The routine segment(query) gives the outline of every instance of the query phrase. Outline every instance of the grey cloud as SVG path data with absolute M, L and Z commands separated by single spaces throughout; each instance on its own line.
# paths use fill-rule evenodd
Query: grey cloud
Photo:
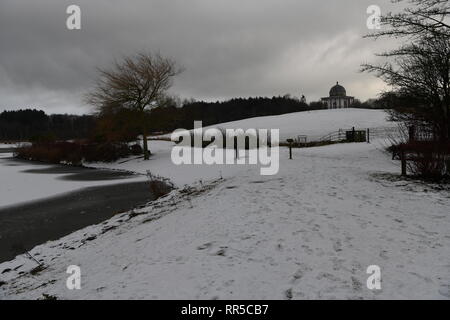
M 113 59 L 143 49 L 157 50 L 173 58 L 185 67 L 185 71 L 175 82 L 173 92 L 181 97 L 213 100 L 241 96 L 268 96 L 289 93 L 295 95 L 306 94 L 310 101 L 326 95 L 330 86 L 338 80 L 346 86 L 350 94 L 362 99 L 373 97 L 382 87 L 381 83 L 369 75 L 357 73 L 361 62 L 374 59 L 373 53 L 381 50 L 380 44 L 361 38 L 366 32 L 366 7 L 374 2 L 367 0 L 314 1 L 310 0 L 208 0 L 96 1 L 80 0 L 76 1 L 42 0 L 34 1 L 2 0 L 0 4 L 0 109 L 34 106 L 44 108 L 50 112 L 85 112 L 90 109 L 82 105 L 82 96 L 89 88 L 96 76 L 95 67 L 107 67 Z M 69 4 L 78 4 L 82 11 L 82 30 L 70 31 L 65 28 L 66 9 Z M 386 12 L 391 6 L 389 0 L 380 0 L 378 5 Z

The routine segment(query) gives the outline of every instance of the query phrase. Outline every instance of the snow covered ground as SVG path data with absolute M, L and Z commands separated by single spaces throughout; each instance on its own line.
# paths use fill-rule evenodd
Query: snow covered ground
M 259 129 L 280 129 L 280 141 L 284 141 L 289 138 L 295 138 L 299 135 L 306 135 L 309 141 L 316 140 L 329 133 L 342 129 L 357 128 L 396 127 L 395 123 L 387 121 L 387 113 L 383 110 L 374 110 L 349 108 L 344 109 L 320 110 L 292 113 L 274 116 L 259 117 L 230 122 L 209 126 L 205 128 L 243 129 L 245 130 L 250 128 Z
M 25 146 L 31 144 L 28 142 L 21 142 L 19 143 L 0 143 L 0 149 L 10 148 L 14 148 L 22 146 Z
M 53 295 L 61 299 L 108 299 L 121 298 L 144 299 L 303 299 L 307 298 L 380 299 L 414 298 L 423 299 L 450 299 L 450 197 L 448 191 L 398 178 L 399 165 L 381 150 L 382 144 L 378 141 L 372 143 L 342 144 L 316 148 L 294 150 L 294 160 L 287 160 L 287 149 L 281 149 L 280 172 L 274 176 L 260 176 L 258 166 L 235 166 L 228 169 L 186 166 L 168 167 L 171 143 L 152 143 L 155 156 L 148 164 L 136 159 L 113 166 L 141 171 L 150 170 L 154 173 L 179 179 L 178 184 L 190 183 L 191 187 L 181 188 L 141 209 L 119 215 L 102 224 L 86 228 L 61 239 L 34 248 L 30 253 L 47 266 L 45 270 L 34 269 L 37 264 L 23 256 L 0 265 L 0 299 L 42 298 L 43 294 Z M 66 284 L 68 265 L 79 265 L 82 273 L 81 290 L 67 290 Z M 381 267 L 382 290 L 370 290 L 366 287 L 367 269 L 371 264 Z
M 315 148 L 294 150 L 294 159 L 289 161 L 287 148 L 280 148 L 280 172 L 274 176 L 260 176 L 259 166 L 239 166 L 173 165 L 169 158 L 174 143 L 163 141 L 150 141 L 153 157 L 148 161 L 133 157 L 111 164 L 98 163 L 91 166 L 155 174 L 170 178 L 179 188 L 169 195 L 136 210 L 119 215 L 103 223 L 80 230 L 59 240 L 46 243 L 33 249 L 30 253 L 44 264 L 44 270 L 36 269 L 37 264 L 24 255 L 0 265 L 0 299 L 37 299 L 46 294 L 63 299 L 112 299 L 116 298 L 155 299 L 322 299 L 330 298 L 362 299 L 450 299 L 450 193 L 447 189 L 399 178 L 399 164 L 382 151 L 387 141 L 377 140 L 371 143 L 341 144 Z M 281 128 L 281 139 L 298 135 L 321 136 L 340 128 L 394 126 L 385 120 L 385 113 L 377 110 L 348 109 L 317 111 L 250 119 L 219 125 L 224 128 Z M 63 186 L 38 188 L 35 182 L 27 180 L 16 174 L 6 177 L 30 195 L 37 191 L 36 197 L 64 191 Z M 381 267 L 382 290 L 369 290 L 366 285 L 367 269 L 371 264 Z M 82 273 L 81 290 L 68 290 L 66 285 L 68 265 L 79 265 Z M 2 200 L 14 202 L 14 192 L 3 191 Z M 51 185 L 47 178 L 39 176 L 39 185 Z M 0 174 L 2 178 L 11 173 L 4 169 Z M 73 188 L 77 182 L 69 181 Z
M 385 111 L 381 110 L 355 109 L 350 108 L 346 109 L 322 110 L 292 113 L 276 116 L 259 117 L 224 123 L 203 128 L 213 128 L 236 129 L 280 129 L 280 141 L 300 135 L 306 135 L 312 139 L 321 137 L 331 132 L 352 127 L 363 128 L 396 127 L 395 123 L 387 121 L 387 115 Z M 168 141 L 149 140 L 149 147 L 153 155 L 149 161 L 145 161 L 139 157 L 135 157 L 116 163 L 107 164 L 103 163 L 89 163 L 85 165 L 92 167 L 128 170 L 144 174 L 148 171 L 171 179 L 176 185 L 181 186 L 201 180 L 209 180 L 221 177 L 232 177 L 242 170 L 246 170 L 246 166 L 225 165 L 211 166 L 190 166 L 188 170 L 183 166 L 178 166 L 169 161 L 172 148 L 175 144 Z M 169 138 L 170 134 L 163 137 Z
M 152 153 L 150 160 L 146 161 L 141 157 L 132 157 L 126 160 L 114 163 L 87 163 L 86 166 L 97 168 L 104 168 L 118 170 L 128 170 L 142 174 L 146 174 L 148 170 L 153 174 L 168 178 L 176 185 L 180 187 L 197 182 L 217 179 L 221 177 L 225 178 L 234 176 L 239 172 L 249 167 L 249 165 L 240 166 L 234 165 L 215 165 L 209 166 L 203 165 L 181 166 L 173 164 L 171 160 L 171 151 L 175 143 L 167 141 L 154 140 L 156 141 L 149 141 L 149 147 Z
M 261 117 L 248 119 L 220 124 L 214 127 L 233 128 L 280 129 L 280 140 L 301 135 L 307 135 L 311 137 L 320 137 L 330 132 L 343 128 L 357 127 L 362 128 L 395 126 L 386 120 L 386 113 L 382 110 L 348 109 L 311 111 L 294 113 L 277 116 Z M 12 155 L 0 152 L 0 176 L 7 184 L 0 184 L 0 207 L 30 201 L 61 194 L 85 187 L 117 183 L 117 180 L 92 182 L 68 181 L 60 179 L 63 175 L 59 174 L 52 174 L 38 175 L 24 172 L 37 167 L 45 168 L 49 165 L 25 164 L 5 165 L 1 159 Z M 230 165 L 226 166 L 191 166 L 187 171 L 185 167 L 177 166 L 168 161 L 173 143 L 164 141 L 150 141 L 150 146 L 153 156 L 149 162 L 134 156 L 128 160 L 110 164 L 100 163 L 94 164 L 90 163 L 85 165 L 92 167 L 107 168 L 132 171 L 145 174 L 148 169 L 153 173 L 170 178 L 176 185 L 181 186 L 201 180 L 209 180 L 221 177 L 231 177 L 247 167 Z M 0 148 L 10 148 L 19 144 L 0 144 Z M 136 179 L 144 180 L 144 177 L 136 177 Z M 128 179 L 123 182 L 133 182 Z

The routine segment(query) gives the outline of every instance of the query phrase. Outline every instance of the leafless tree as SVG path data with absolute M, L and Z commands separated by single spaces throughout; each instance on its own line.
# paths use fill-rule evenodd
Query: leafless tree
M 139 125 L 143 139 L 144 159 L 148 160 L 150 153 L 148 146 L 147 136 L 148 132 L 147 128 L 148 110 L 157 107 L 163 106 L 167 99 L 167 91 L 172 86 L 173 78 L 183 70 L 172 59 L 148 52 L 142 52 L 132 56 L 125 57 L 120 61 L 116 61 L 111 69 L 99 69 L 100 76 L 94 88 L 87 96 L 87 102 L 96 107 L 100 113 L 112 112 L 125 108 L 133 110 L 141 114 Z
M 381 17 L 381 30 L 366 36 L 377 38 L 385 36 L 394 37 L 408 37 L 413 39 L 429 33 L 444 35 L 448 35 L 450 24 L 448 18 L 450 11 L 450 6 L 448 0 L 408 0 L 409 6 L 402 11 L 397 13 L 388 13 Z M 390 0 L 394 3 L 401 3 L 406 2 L 405 0 Z
M 442 141 L 449 141 L 450 135 L 450 83 L 449 79 L 450 65 L 450 28 L 448 24 L 448 17 L 450 10 L 448 1 L 436 0 L 409 0 L 412 5 L 400 13 L 394 14 L 390 13 L 382 18 L 383 26 L 382 30 L 367 36 L 376 38 L 383 37 L 405 38 L 405 42 L 398 48 L 377 55 L 386 58 L 386 62 L 378 65 L 366 64 L 362 65 L 362 71 L 372 72 L 391 86 L 396 95 L 408 98 L 398 100 L 409 105 L 396 105 L 393 112 L 393 118 L 397 120 L 416 120 L 427 123 L 439 137 Z

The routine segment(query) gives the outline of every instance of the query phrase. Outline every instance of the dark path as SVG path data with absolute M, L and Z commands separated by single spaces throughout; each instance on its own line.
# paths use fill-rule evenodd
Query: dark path
M 118 213 L 130 210 L 139 205 L 144 204 L 154 199 L 149 190 L 147 181 L 88 188 L 57 197 L 37 201 L 21 205 L 0 209 L 0 262 L 11 260 L 17 255 L 49 240 L 55 240 L 82 228 L 94 224 L 99 223 Z

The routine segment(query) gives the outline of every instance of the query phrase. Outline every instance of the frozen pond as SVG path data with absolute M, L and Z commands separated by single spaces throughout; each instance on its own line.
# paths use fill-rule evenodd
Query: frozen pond
M 49 240 L 54 240 L 87 226 L 101 222 L 118 213 L 130 210 L 135 207 L 146 203 L 154 198 L 150 192 L 144 176 L 121 171 L 105 170 L 45 164 L 14 159 L 10 152 L 2 152 L 0 156 L 0 262 L 9 260 L 21 253 Z
M 136 175 L 123 171 L 104 170 L 58 165 L 53 165 L 14 159 L 11 152 L 5 152 L 5 149 L 0 148 L 0 209 L 8 206 L 20 204 L 26 202 L 54 196 L 81 189 L 86 187 L 101 186 L 112 184 L 135 182 L 145 180 L 144 175 Z

